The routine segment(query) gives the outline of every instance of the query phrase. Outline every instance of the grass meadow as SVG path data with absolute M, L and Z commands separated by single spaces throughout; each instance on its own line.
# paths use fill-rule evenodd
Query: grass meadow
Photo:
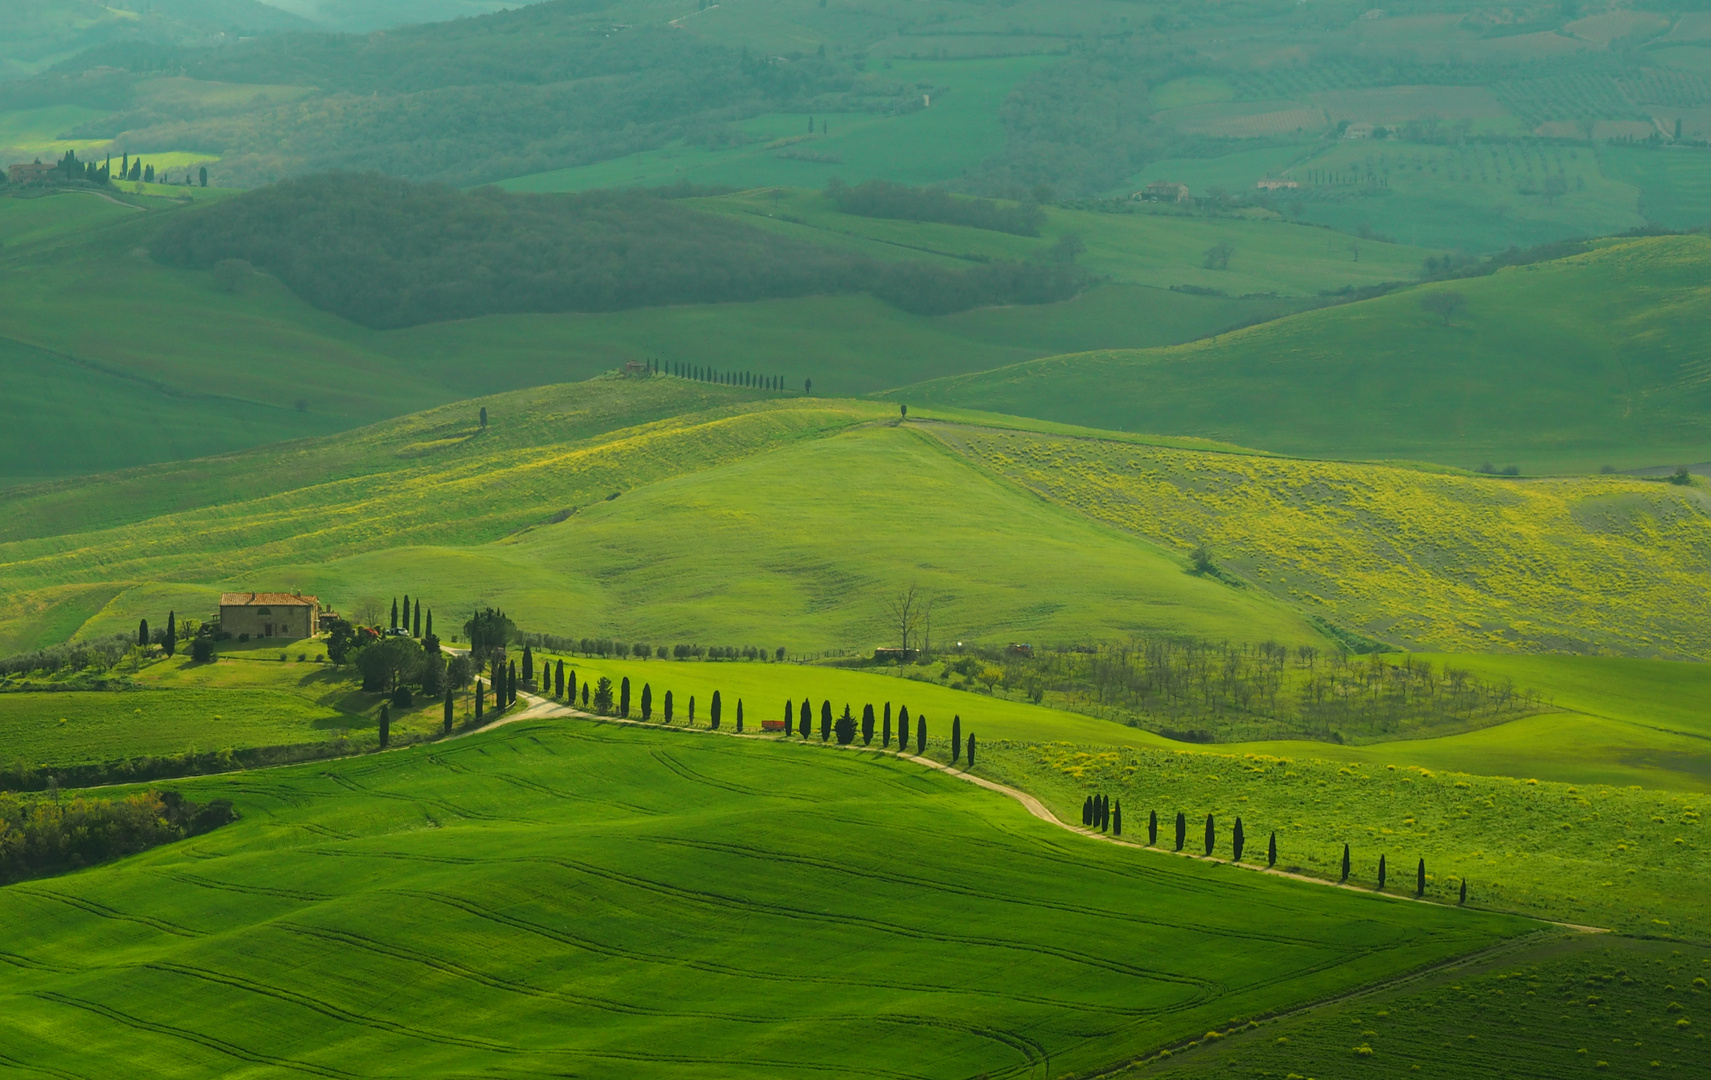
M 1709 1004 L 1705 981 L 1711 974 L 1711 952 L 1704 948 L 1610 936 L 1580 936 L 1455 966 L 1405 985 L 1357 997 L 1156 1060 L 1119 1074 L 1127 1080 L 1142 1077 L 1312 1076 L 1321 1080 L 1343 1080 L 1396 1073 L 1425 1078 L 1516 1078 L 1556 1080 L 1618 1076 L 1697 1075 L 1704 1050 L 1703 1018 Z
M 391 331 L 372 331 L 311 308 L 268 275 L 254 274 L 235 292 L 220 292 L 209 274 L 158 266 L 141 253 L 155 229 L 185 207 L 164 203 L 146 212 L 82 193 L 0 200 L 0 316 L 11 391 L 0 405 L 0 481 L 90 473 L 158 461 L 181 460 L 342 430 L 444 403 L 524 387 L 593 377 L 636 359 L 766 373 L 799 390 L 809 378 L 822 394 L 852 395 L 1069 351 L 1169 344 L 1294 311 L 1299 300 L 1192 295 L 1111 283 L 1061 304 L 983 309 L 939 317 L 913 316 L 865 295 L 580 314 L 505 315 Z M 964 228 L 970 245 L 990 234 Z
M 106 1061 L 134 1076 L 225 1076 L 240 1067 L 357 1076 L 379 1069 L 422 1076 L 591 1069 L 605 1076 L 1019 1076 L 1086 1071 L 1526 933 L 1537 924 L 1511 917 L 1393 902 L 1093 843 L 1034 820 L 1012 801 L 910 763 L 874 755 L 574 721 L 516 723 L 489 735 L 337 763 L 183 782 L 187 797 L 233 799 L 242 820 L 215 833 L 96 869 L 0 891 L 14 962 L 4 990 L 9 1059 L 35 1072 L 85 1068 Z
M 1147 351 L 1077 354 L 903 388 L 888 395 L 916 406 L 948 405 L 1118 430 L 1194 435 L 1306 457 L 1430 460 L 1463 468 L 1516 465 L 1525 472 L 1586 471 L 1696 462 L 1711 458 L 1711 439 L 1691 358 L 1707 295 L 1697 272 L 1711 243 L 1695 235 L 1610 241 L 1582 255 L 1304 313 L 1182 346 Z M 1423 298 L 1442 291 L 1461 295 L 1465 307 L 1446 322 L 1422 308 Z

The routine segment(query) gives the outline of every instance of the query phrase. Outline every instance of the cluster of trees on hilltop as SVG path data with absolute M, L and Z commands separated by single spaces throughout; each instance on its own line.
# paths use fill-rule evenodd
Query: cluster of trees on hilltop
M 826 193 L 843 212 L 870 217 L 947 223 L 1026 236 L 1037 236 L 1045 218 L 1044 212 L 1032 201 L 1009 207 L 983 198 L 959 197 L 941 191 L 870 179 L 852 188 L 834 176 L 827 184 Z
M 242 260 L 274 274 L 310 304 L 380 329 L 507 312 L 602 311 L 671 304 L 737 301 L 867 291 L 916 314 L 937 314 L 990 304 L 1051 302 L 1071 297 L 1086 284 L 1071 248 L 1060 247 L 1037 263 L 991 263 L 960 270 L 914 263 L 887 263 L 782 237 L 721 215 L 700 212 L 643 191 L 599 191 L 573 195 L 518 195 L 487 188 L 471 193 L 368 174 L 335 173 L 291 180 L 179 216 L 159 234 L 151 251 L 162 262 L 207 270 L 226 260 Z
M 27 797 L 0 791 L 0 884 L 80 868 L 209 831 L 236 819 L 230 800 L 217 799 L 203 805 L 187 801 L 176 791 L 151 790 L 116 799 L 92 798 L 61 800 L 56 787 L 48 797 Z

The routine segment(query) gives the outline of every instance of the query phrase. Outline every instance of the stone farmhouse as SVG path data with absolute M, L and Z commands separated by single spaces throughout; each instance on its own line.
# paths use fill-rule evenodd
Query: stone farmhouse
M 317 598 L 296 593 L 240 593 L 222 593 L 220 601 L 220 630 L 236 638 L 247 633 L 251 638 L 266 638 L 292 640 L 310 637 L 317 633 L 320 605 Z

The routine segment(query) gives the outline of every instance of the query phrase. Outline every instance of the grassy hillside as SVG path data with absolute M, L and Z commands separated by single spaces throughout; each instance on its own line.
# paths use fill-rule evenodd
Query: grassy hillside
M 0 199 L 0 344 L 16 362 L 13 392 L 0 402 L 0 480 L 83 473 L 225 452 L 263 443 L 324 434 L 470 396 L 588 377 L 638 359 L 781 375 L 792 388 L 811 378 L 822 393 L 856 394 L 1070 350 L 1168 344 L 1292 310 L 1291 300 L 1183 295 L 1157 288 L 1108 284 L 1064 304 L 984 309 L 937 317 L 911 315 L 864 295 L 684 306 L 609 313 L 503 315 L 393 331 L 374 331 L 313 309 L 268 275 L 252 275 L 223 292 L 211 274 L 156 265 L 143 251 L 182 208 L 146 213 L 84 193 L 35 199 Z
M 1070 355 L 907 388 L 890 396 L 916 404 L 947 404 L 1122 430 L 1193 434 L 1307 456 L 1430 460 L 1463 467 L 1516 464 L 1528 472 L 1699 462 L 1711 456 L 1705 384 L 1699 370 L 1706 292 L 1698 270 L 1711 252 L 1711 241 L 1694 235 L 1611 242 L 1585 254 L 1316 311 L 1172 349 Z M 1460 295 L 1466 306 L 1448 321 L 1424 308 L 1424 300 L 1444 292 Z
M 1407 648 L 1453 648 L 1460 651 L 1599 652 L 1702 658 L 1711 647 L 1695 598 L 1711 564 L 1711 504 L 1704 489 L 1619 476 L 1518 480 L 1382 465 L 1339 463 L 1130 444 L 1122 441 L 928 423 L 925 429 L 988 469 L 1046 498 L 1187 553 L 1198 544 L 1209 545 L 1215 562 L 1253 586 L 1303 611 Z
M 906 762 L 770 743 L 563 722 L 514 725 L 491 736 L 340 764 L 186 783 L 187 794 L 233 799 L 242 820 L 204 838 L 61 879 L 8 888 L 0 898 L 12 921 L 31 928 L 4 994 L 16 1033 L 5 1053 L 36 1071 L 120 1061 L 133 1076 L 226 1076 L 238 1061 L 348 1076 L 381 1068 L 422 1076 L 577 1068 L 612 1076 L 811 1075 L 1024 1075 L 1050 1055 L 1053 1070 L 1089 1070 L 1259 1014 L 1413 969 L 1532 929 L 1524 920 L 1381 900 L 1091 843 L 1031 819 L 1016 803 Z

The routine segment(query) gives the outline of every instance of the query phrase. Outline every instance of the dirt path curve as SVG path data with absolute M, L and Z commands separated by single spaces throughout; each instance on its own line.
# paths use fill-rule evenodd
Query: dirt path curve
M 1174 851 L 1133 841 L 1061 820 L 1038 798 L 1027 792 L 968 772 L 951 765 L 919 755 L 885 749 L 851 746 L 857 752 L 883 754 L 914 762 L 1015 800 L 1037 819 L 1084 837 L 1129 848 L 1233 867 L 1240 870 L 1280 877 L 1318 886 L 1343 889 L 1394 901 L 1419 903 L 1442 907 L 1457 906 L 1395 893 L 1381 892 L 1358 884 L 1339 882 L 1250 863 Z M 534 695 L 518 694 L 530 704 L 525 711 L 452 738 L 486 731 L 524 719 L 577 718 L 663 729 L 663 724 L 615 717 L 602 717 Z M 761 738 L 760 733 L 673 726 L 669 729 L 744 738 Z M 1610 933 L 1609 928 L 1538 919 L 1544 923 L 1583 933 Z

